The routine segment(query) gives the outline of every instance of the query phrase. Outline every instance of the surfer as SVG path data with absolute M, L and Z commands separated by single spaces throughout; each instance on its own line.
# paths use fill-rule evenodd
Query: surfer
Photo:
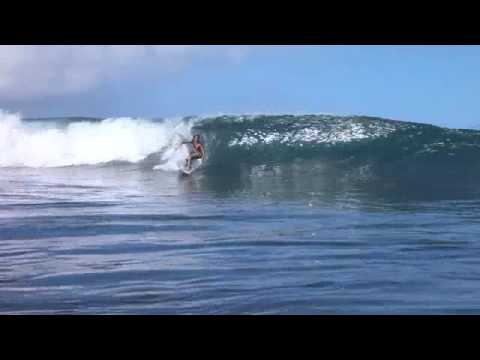
M 194 135 L 191 142 L 182 142 L 182 144 L 191 144 L 193 148 L 186 160 L 186 168 L 190 171 L 192 167 L 192 160 L 202 159 L 204 156 L 204 147 L 200 140 L 200 135 Z

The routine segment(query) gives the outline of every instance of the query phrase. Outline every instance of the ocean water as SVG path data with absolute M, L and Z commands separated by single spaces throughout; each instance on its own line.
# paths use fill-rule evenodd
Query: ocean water
M 363 117 L 269 115 L 171 119 L 21 119 L 15 115 L 0 112 L 0 314 L 455 314 L 480 313 L 480 166 L 480 131 L 441 128 L 429 125 Z M 177 143 L 199 132 L 208 153 L 202 166 L 190 177 L 179 176 L 179 170 L 187 150 Z

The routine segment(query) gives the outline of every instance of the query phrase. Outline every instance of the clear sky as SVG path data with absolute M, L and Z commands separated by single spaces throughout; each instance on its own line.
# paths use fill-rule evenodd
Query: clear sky
M 140 46 L 136 47 L 120 46 L 58 46 L 54 47 L 40 46 L 22 47 L 0 46 L 0 109 L 18 112 L 27 117 L 38 116 L 161 117 L 226 113 L 328 113 L 342 115 L 371 115 L 401 120 L 423 122 L 452 127 L 480 127 L 478 109 L 480 97 L 480 46 L 357 46 Z

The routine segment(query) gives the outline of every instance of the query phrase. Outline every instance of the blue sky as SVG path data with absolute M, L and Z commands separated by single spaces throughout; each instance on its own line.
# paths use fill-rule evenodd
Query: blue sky
M 150 55 L 150 49 L 121 51 L 112 56 L 103 51 L 101 56 L 97 54 L 97 49 L 80 53 L 59 49 L 2 49 L 3 54 L 11 54 L 9 66 L 3 69 L 0 61 L 0 76 L 10 80 L 0 84 L 0 108 L 11 111 L 19 111 L 25 116 L 66 116 L 75 115 L 109 117 L 113 116 L 158 117 L 227 113 L 329 113 L 343 115 L 370 115 L 402 120 L 423 122 L 452 127 L 480 126 L 477 110 L 480 91 L 480 46 L 269 46 L 223 47 L 188 47 L 166 51 L 160 46 L 155 55 Z

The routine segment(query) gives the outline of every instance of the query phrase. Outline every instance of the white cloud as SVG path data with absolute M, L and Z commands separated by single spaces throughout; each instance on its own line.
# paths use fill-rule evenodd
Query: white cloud
M 134 76 L 142 66 L 154 66 L 157 73 L 169 73 L 181 71 L 194 61 L 196 57 L 207 56 L 217 57 L 235 63 L 243 60 L 249 49 L 245 46 L 202 46 L 180 45 L 159 45 L 151 46 L 115 45 L 81 46 L 77 45 L 65 46 L 61 45 L 53 46 L 40 45 L 24 46 L 5 46 L 0 46 L 0 100 L 13 100 L 39 98 L 52 95 L 81 93 L 96 87 L 112 78 Z

